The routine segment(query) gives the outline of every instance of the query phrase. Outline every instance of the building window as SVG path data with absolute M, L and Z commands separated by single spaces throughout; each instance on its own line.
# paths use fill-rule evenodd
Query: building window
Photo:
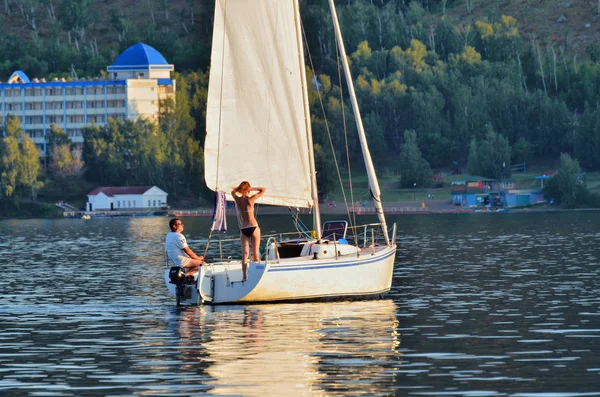
M 148 200 L 148 207 L 151 207 L 151 202 L 152 201 Z
M 153 206 L 156 207 L 156 200 L 153 200 Z

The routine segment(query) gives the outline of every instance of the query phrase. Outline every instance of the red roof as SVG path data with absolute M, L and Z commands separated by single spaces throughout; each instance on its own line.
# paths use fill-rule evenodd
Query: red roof
M 118 187 L 105 187 L 101 186 L 96 188 L 87 194 L 90 195 L 96 195 L 101 192 L 105 194 L 106 196 L 111 197 L 115 195 L 138 195 L 143 194 L 152 188 L 152 186 L 140 186 Z

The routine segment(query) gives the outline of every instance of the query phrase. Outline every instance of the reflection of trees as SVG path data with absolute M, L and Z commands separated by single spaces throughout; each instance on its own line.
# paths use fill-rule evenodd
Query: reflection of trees
M 182 312 L 177 330 L 180 343 L 178 348 L 181 359 L 185 362 L 181 369 L 197 372 L 199 363 L 211 379 L 209 383 L 212 394 L 233 394 L 269 396 L 292 395 L 344 395 L 351 391 L 353 395 L 382 395 L 393 385 L 393 376 L 388 371 L 390 364 L 398 361 L 400 355 L 396 350 L 399 344 L 399 337 L 397 333 L 396 306 L 392 300 L 379 301 L 259 305 L 253 306 L 202 307 Z

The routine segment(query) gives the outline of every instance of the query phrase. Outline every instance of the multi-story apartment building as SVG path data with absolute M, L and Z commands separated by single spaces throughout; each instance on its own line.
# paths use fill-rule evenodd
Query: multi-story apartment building
M 31 79 L 22 71 L 15 71 L 6 83 L 0 82 L 0 120 L 3 125 L 8 116 L 18 117 L 22 128 L 33 140 L 42 156 L 47 154 L 46 137 L 53 124 L 63 129 L 77 147 L 83 144 L 82 128 L 90 124 L 105 125 L 110 118 L 121 120 L 127 119 L 134 120 L 141 117 L 152 119 L 157 118 L 160 100 L 175 96 L 176 82 L 171 77 L 171 73 L 174 69 L 157 50 L 143 43 L 138 43 L 124 51 L 116 60 L 113 65 L 107 67 L 110 76 L 110 80 L 94 80 L 77 79 L 72 81 L 60 80 Z

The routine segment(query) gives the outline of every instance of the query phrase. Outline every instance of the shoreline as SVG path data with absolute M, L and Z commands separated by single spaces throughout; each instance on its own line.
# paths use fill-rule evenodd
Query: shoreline
M 438 200 L 425 201 L 425 207 L 422 201 L 389 202 L 382 205 L 386 215 L 403 215 L 452 214 L 497 213 L 545 212 L 566 211 L 596 211 L 600 208 L 571 208 L 567 209 L 547 204 L 539 204 L 534 206 L 524 207 L 500 208 L 465 207 L 453 206 L 449 202 Z M 148 217 L 152 216 L 173 217 L 204 216 L 209 217 L 213 216 L 213 208 L 199 207 L 192 209 L 182 209 L 156 210 L 148 209 L 105 211 L 64 211 L 63 216 L 43 217 L 33 216 L 4 218 L 0 216 L 0 220 L 19 219 L 32 219 L 91 218 L 128 217 Z M 258 208 L 258 215 L 286 215 L 290 213 L 288 207 L 280 207 L 263 205 Z M 348 212 L 345 206 L 333 206 L 326 204 L 320 204 L 320 211 L 322 215 L 336 215 L 347 216 Z M 356 215 L 376 215 L 376 209 L 372 206 L 356 206 Z M 236 216 L 235 208 L 227 208 L 227 216 Z M 308 209 L 299 209 L 300 215 L 307 215 L 311 213 Z
M 428 201 L 390 202 L 383 205 L 384 212 L 389 215 L 408 214 L 434 214 L 489 213 L 526 212 L 536 212 L 559 211 L 563 209 L 545 204 L 541 204 L 529 207 L 499 208 L 465 207 L 454 206 L 445 201 Z M 168 216 L 212 216 L 212 208 L 199 208 L 197 209 L 172 209 L 168 211 Z M 258 214 L 263 215 L 288 215 L 290 210 L 286 207 L 263 206 L 259 206 Z M 345 206 L 333 206 L 325 204 L 320 204 L 320 211 L 322 215 L 347 215 L 348 213 Z M 375 207 L 371 206 L 356 206 L 356 215 L 377 215 Z M 227 208 L 227 216 L 236 216 L 235 209 Z M 310 214 L 309 209 L 299 209 L 300 214 Z M 593 207 L 588 210 L 598 210 Z

